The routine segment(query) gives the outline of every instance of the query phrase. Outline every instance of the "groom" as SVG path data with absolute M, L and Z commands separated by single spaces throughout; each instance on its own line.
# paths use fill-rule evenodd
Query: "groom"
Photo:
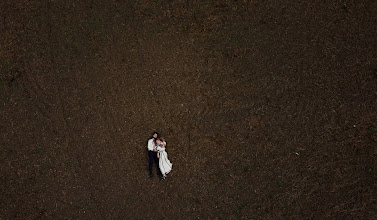
M 153 177 L 152 172 L 153 162 L 157 163 L 156 164 L 157 171 L 157 175 L 162 175 L 160 170 L 159 167 L 159 159 L 157 156 L 157 152 L 156 139 L 160 137 L 160 136 L 157 131 L 152 134 L 152 138 L 148 140 L 148 144 L 147 149 L 148 147 L 149 165 L 149 175 L 151 179 Z

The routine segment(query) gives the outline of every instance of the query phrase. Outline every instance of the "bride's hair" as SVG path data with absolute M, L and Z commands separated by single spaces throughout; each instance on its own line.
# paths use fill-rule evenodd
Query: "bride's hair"
M 164 138 L 162 137 L 160 137 L 156 140 L 159 140 L 161 143 L 161 145 L 165 145 L 166 147 L 166 143 Z

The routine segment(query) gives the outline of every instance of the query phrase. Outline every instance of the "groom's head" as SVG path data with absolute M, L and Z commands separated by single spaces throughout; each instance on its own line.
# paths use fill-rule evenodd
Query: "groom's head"
M 153 132 L 152 136 L 155 140 L 156 139 L 161 136 L 159 134 L 158 132 Z

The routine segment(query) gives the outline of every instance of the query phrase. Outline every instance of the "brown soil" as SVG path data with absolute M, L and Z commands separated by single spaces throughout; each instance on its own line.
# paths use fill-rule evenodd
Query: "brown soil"
M 19 1 L 3 0 L 0 4 L 1 132 L 0 153 L 0 219 L 291 219 L 371 219 L 377 215 L 377 40 L 377 1 L 322 1 L 248 0 L 220 1 L 146 0 L 124 1 Z M 153 130 L 158 130 L 167 140 L 169 157 L 173 164 L 173 171 L 165 182 L 148 178 L 146 142 Z

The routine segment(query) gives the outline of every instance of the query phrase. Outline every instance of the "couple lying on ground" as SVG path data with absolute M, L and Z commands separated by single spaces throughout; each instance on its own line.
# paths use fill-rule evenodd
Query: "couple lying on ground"
M 165 180 L 165 179 L 167 175 L 172 169 L 172 163 L 169 161 L 168 156 L 166 150 L 166 141 L 156 132 L 154 132 L 151 139 L 149 139 L 148 144 L 149 167 L 149 173 L 150 177 L 153 177 L 152 172 L 153 161 L 154 163 L 155 161 L 158 165 L 157 170 L 157 175 L 161 175 L 161 180 Z

